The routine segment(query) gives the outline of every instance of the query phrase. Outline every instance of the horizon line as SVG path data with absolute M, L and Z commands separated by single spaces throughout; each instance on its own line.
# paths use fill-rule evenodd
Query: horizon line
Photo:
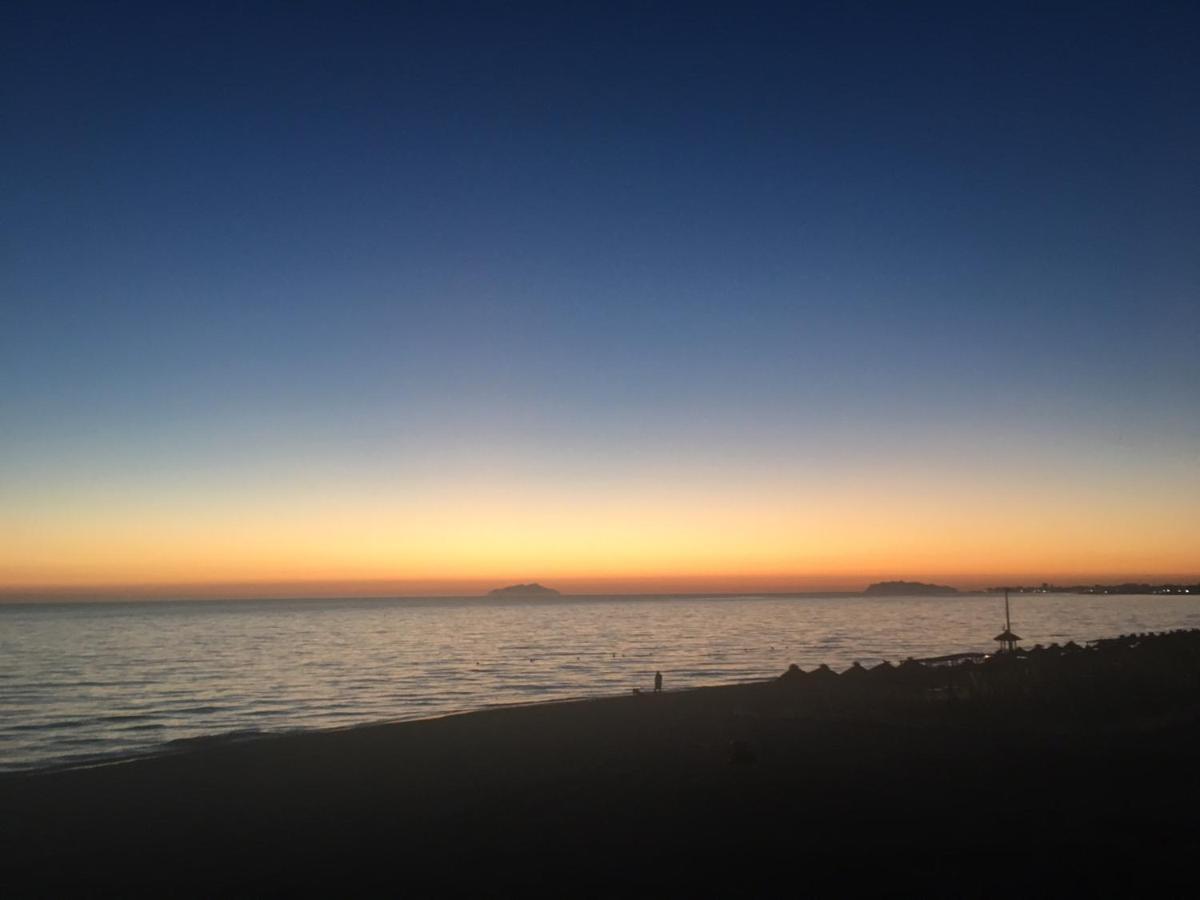
M 860 579 L 839 578 L 761 577 L 736 578 L 671 576 L 645 578 L 487 579 L 330 579 L 100 583 L 45 583 L 0 585 L 0 603 L 107 600 L 161 600 L 438 599 L 462 599 L 486 596 L 492 590 L 519 583 L 540 583 L 567 597 L 610 596 L 648 597 L 661 596 L 735 596 L 743 594 L 784 596 L 864 594 L 871 584 L 900 581 L 949 587 L 966 594 L 1006 588 L 1067 587 L 1108 587 L 1129 584 L 1159 586 L 1200 584 L 1200 574 L 1111 574 L 1011 577 L 978 575 L 965 578 L 911 575 L 867 576 Z

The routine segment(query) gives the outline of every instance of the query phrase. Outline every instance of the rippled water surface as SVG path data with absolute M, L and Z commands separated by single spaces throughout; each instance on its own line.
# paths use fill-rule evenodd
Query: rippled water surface
M 992 649 L 990 639 L 1003 624 L 1003 604 L 997 597 L 885 598 L 807 597 L 566 598 L 534 601 L 469 599 L 182 602 L 19 605 L 0 606 L 0 769 L 18 769 L 148 752 L 199 738 L 427 717 L 497 704 L 618 693 L 650 686 L 655 669 L 663 672 L 667 688 L 769 678 L 795 661 L 804 667 Z M 1200 625 L 1200 597 L 1027 595 L 1013 598 L 1014 629 L 1031 644 Z

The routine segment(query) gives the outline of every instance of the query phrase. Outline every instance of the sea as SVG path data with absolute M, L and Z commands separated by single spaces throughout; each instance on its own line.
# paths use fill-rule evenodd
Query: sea
M 244 741 L 284 732 L 426 718 L 503 705 L 622 694 L 651 688 L 655 671 L 662 671 L 665 690 L 768 679 L 795 663 L 806 669 L 825 663 L 835 668 L 968 651 L 990 652 L 1005 621 L 1002 596 L 907 597 L 746 595 L 742 596 L 358 599 L 40 603 L 0 605 L 0 771 L 15 772 L 51 767 L 93 765 L 185 749 L 205 742 Z M 1200 596 L 1021 594 L 1012 597 L 1013 628 L 1028 646 L 1200 625 Z

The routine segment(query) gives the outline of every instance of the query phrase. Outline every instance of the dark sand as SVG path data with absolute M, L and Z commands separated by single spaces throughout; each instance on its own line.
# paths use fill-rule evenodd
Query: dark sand
M 5 894 L 61 896 L 65 893 L 185 895 L 385 892 L 418 896 L 441 894 L 596 896 L 661 895 L 898 895 L 983 896 L 1061 892 L 1177 893 L 1190 887 L 1200 842 L 1196 826 L 1200 731 L 1193 692 L 1148 705 L 1134 698 L 1077 711 L 1067 692 L 1026 718 L 1009 702 L 951 702 L 843 694 L 829 688 L 773 683 L 493 710 L 435 720 L 272 738 L 99 768 L 0 777 L 0 834 Z

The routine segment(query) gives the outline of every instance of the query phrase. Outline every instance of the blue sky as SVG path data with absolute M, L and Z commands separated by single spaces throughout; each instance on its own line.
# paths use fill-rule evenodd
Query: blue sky
M 1176 477 L 1197 459 L 1200 313 L 1200 51 L 1195 8 L 1185 4 L 694 4 L 430 4 L 78 5 L 45 3 L 9 7 L 2 33 L 3 215 L 0 219 L 0 443 L 12 505 L 36 509 L 52 485 L 160 479 L 294 466 L 327 483 L 443 460 L 452 472 L 590 472 L 619 481 L 637 468 L 743 472 L 752 466 L 879 467 L 934 458 L 952 466 L 1011 450 L 1023 458 L 1013 475 L 1104 461 L 1105 478 Z M 1174 486 L 1195 501 L 1195 480 Z

